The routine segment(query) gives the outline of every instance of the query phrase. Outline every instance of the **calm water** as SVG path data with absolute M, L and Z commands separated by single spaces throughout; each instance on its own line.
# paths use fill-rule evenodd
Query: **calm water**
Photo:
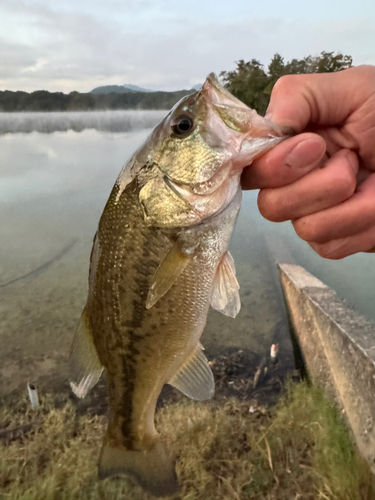
M 0 393 L 5 393 L 25 385 L 28 380 L 55 381 L 65 380 L 67 376 L 67 361 L 70 343 L 86 298 L 89 252 L 101 212 L 118 173 L 126 160 L 143 141 L 164 112 L 134 112 L 54 114 L 0 115 L 0 286 L 39 269 L 28 276 L 0 288 Z M 369 317 L 375 319 L 375 311 L 373 305 L 375 270 L 373 255 L 357 255 L 339 262 L 324 261 L 295 236 L 289 223 L 273 224 L 264 220 L 257 211 L 255 191 L 244 194 L 242 209 L 232 242 L 232 250 L 241 287 L 242 309 L 236 321 L 211 311 L 202 341 L 208 351 L 222 347 L 246 348 L 265 354 L 275 340 L 280 346 L 280 362 L 291 365 L 292 356 L 275 261 L 299 263 L 331 286 L 350 304 Z

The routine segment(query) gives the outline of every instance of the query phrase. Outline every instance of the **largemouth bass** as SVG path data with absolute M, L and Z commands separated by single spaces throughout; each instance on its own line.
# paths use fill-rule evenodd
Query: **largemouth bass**
M 214 379 L 200 342 L 210 304 L 224 314 L 235 317 L 240 309 L 239 287 L 228 246 L 241 203 L 240 177 L 243 169 L 254 159 L 286 138 L 289 132 L 259 116 L 221 86 L 214 74 L 210 74 L 200 91 L 183 98 L 156 127 L 149 138 L 121 171 L 101 217 L 91 253 L 88 300 L 73 342 L 71 354 L 72 370 L 71 386 L 78 397 L 84 397 L 97 382 L 103 370 L 107 371 L 109 402 L 109 421 L 99 461 L 99 478 L 129 474 L 142 486 L 157 497 L 174 494 L 178 487 L 174 464 L 155 428 L 154 416 L 157 400 L 164 384 L 171 384 L 193 400 L 210 399 L 214 393 Z

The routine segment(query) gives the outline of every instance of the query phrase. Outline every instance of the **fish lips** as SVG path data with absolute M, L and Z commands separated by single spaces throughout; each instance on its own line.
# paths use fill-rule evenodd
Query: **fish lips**
M 249 107 L 230 93 L 226 88 L 221 85 L 215 74 L 211 73 L 207 78 L 202 88 L 201 92 L 206 102 L 207 107 L 212 109 L 220 118 L 223 124 L 234 132 L 233 141 L 236 147 L 237 153 L 247 153 L 249 163 L 258 155 L 266 151 L 278 143 L 296 134 L 295 130 L 290 127 L 279 125 L 261 116 L 254 110 Z M 249 156 L 252 142 L 254 142 L 254 156 Z M 267 139 L 269 142 L 267 148 Z

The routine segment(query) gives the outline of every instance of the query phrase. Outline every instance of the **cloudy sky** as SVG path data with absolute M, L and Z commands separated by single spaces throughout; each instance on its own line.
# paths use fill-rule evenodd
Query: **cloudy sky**
M 234 69 L 236 60 L 256 58 L 266 65 L 275 52 L 279 52 L 286 60 L 319 54 L 322 50 L 339 51 L 353 56 L 354 64 L 375 63 L 375 0 L 315 0 L 311 1 L 283 0 L 185 0 L 0 0 L 0 89 L 33 91 L 39 89 L 68 92 L 75 90 L 86 92 L 99 85 L 131 83 L 153 89 L 172 90 L 190 87 L 203 81 L 208 72 Z

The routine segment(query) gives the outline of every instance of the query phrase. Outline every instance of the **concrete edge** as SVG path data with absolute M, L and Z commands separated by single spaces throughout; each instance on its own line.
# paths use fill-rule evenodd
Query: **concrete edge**
M 291 327 L 293 340 L 302 357 L 307 371 L 312 381 L 322 386 L 328 395 L 336 400 L 346 415 L 359 450 L 375 473 L 375 324 L 344 303 L 333 290 L 300 266 L 289 264 L 278 264 L 281 282 Z

